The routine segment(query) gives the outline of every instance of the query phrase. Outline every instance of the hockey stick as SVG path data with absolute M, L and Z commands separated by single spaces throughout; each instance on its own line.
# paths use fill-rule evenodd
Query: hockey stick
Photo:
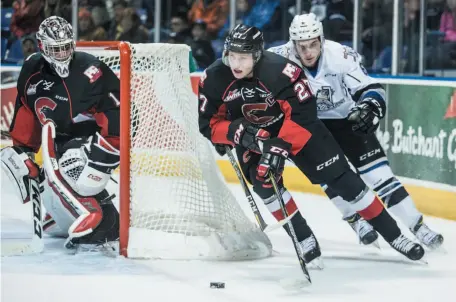
M 264 231 L 268 226 L 264 220 L 259 210 L 253 197 L 243 176 L 239 166 L 229 146 L 225 146 L 226 153 L 228 156 L 230 162 L 238 178 L 243 189 L 248 202 L 255 217 L 259 225 L 261 230 Z
M 301 269 L 307 281 L 304 283 L 300 280 L 290 280 L 284 281 L 283 285 L 290 288 L 293 287 L 293 288 L 305 286 L 311 283 L 311 279 L 305 263 L 299 249 L 299 245 L 297 237 L 293 226 L 290 220 L 287 224 L 292 240 L 294 248 L 300 264 Z M 283 214 L 285 218 L 289 217 L 283 198 L 277 183 L 273 174 L 273 172 L 269 172 L 269 179 L 273 187 L 276 196 L 278 200 Z
M 24 255 L 29 254 L 34 254 L 43 252 L 44 248 L 44 243 L 42 237 L 43 230 L 42 227 L 42 216 L 41 218 L 42 209 L 39 185 L 38 179 L 34 178 L 29 178 L 29 189 L 28 193 L 32 203 L 33 236 L 30 241 L 26 242 L 23 240 L 4 240 L 1 245 L 1 252 L 2 256 Z
M 274 230 L 279 228 L 289 221 L 293 217 L 286 217 L 286 219 L 279 221 L 277 224 L 269 225 L 265 222 L 250 191 L 250 190 L 243 176 L 240 168 L 229 146 L 225 146 L 226 153 L 233 168 L 238 178 L 243 189 L 248 202 L 255 217 L 259 225 L 261 230 L 266 233 Z

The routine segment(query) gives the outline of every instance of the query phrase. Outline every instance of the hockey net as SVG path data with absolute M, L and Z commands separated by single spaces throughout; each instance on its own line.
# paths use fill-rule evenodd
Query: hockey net
M 198 131 L 198 101 L 191 88 L 189 66 L 189 49 L 186 45 L 163 44 L 131 44 L 123 42 L 78 42 L 78 49 L 94 54 L 120 76 L 121 86 L 121 153 L 120 176 L 120 213 L 121 219 L 120 254 L 133 258 L 191 259 L 251 259 L 269 256 L 272 250 L 270 240 L 247 217 L 226 185 L 218 168 L 208 141 Z

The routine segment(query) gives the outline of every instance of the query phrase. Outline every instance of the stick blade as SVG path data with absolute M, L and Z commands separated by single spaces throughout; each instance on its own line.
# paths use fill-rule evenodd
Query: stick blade
M 1 256 L 3 257 L 10 256 L 29 255 L 42 253 L 44 250 L 44 244 L 43 240 L 36 238 L 31 239 L 10 239 L 2 240 L 1 249 Z

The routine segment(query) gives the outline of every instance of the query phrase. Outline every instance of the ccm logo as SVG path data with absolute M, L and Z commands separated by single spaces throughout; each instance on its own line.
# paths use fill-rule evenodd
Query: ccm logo
M 241 133 L 242 134 L 244 130 L 244 128 L 242 124 L 241 123 L 235 133 L 234 137 L 234 141 L 236 144 L 240 144 Z
M 339 155 L 336 155 L 336 156 L 321 164 L 317 166 L 317 169 L 318 171 L 324 169 L 326 167 L 327 167 L 332 164 L 339 159 Z
M 380 149 L 376 149 L 360 156 L 360 161 L 362 161 L 372 156 L 381 152 L 381 150 Z
M 102 179 L 102 178 L 96 175 L 90 174 L 89 173 L 88 178 L 89 178 L 97 182 L 101 181 Z
M 281 148 L 274 146 L 272 148 L 271 146 L 270 152 L 272 153 L 279 154 L 284 157 L 287 158 L 289 153 L 285 150 Z
M 40 193 L 39 186 L 36 180 L 32 179 L 34 180 L 30 180 L 31 184 L 32 190 L 30 193 L 32 197 L 33 213 L 34 227 L 34 231 L 35 235 L 39 238 L 42 238 L 41 216 L 41 206 Z

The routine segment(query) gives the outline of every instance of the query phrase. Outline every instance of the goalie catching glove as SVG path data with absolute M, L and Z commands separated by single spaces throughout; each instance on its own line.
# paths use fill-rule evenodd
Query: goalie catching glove
M 268 182 L 269 174 L 271 171 L 277 181 L 280 179 L 284 170 L 285 162 L 288 159 L 291 148 L 291 145 L 280 138 L 273 138 L 267 140 L 263 142 L 263 148 L 262 146 L 263 153 L 260 159 L 257 169 L 257 179 L 263 182 Z
M 260 149 L 258 145 L 258 141 L 262 141 L 268 139 L 270 135 L 267 131 L 257 127 L 253 125 L 249 122 L 243 118 L 240 118 L 231 122 L 228 128 L 227 139 L 234 143 L 236 145 L 238 145 L 259 154 L 261 153 Z
M 112 171 L 119 165 L 119 151 L 109 144 L 100 134 L 97 133 L 89 138 L 76 138 L 66 143 L 61 151 L 62 155 L 59 160 L 59 169 L 64 179 L 71 187 L 75 192 L 82 196 L 94 196 L 104 190 L 111 176 Z
M 379 121 L 383 118 L 385 113 L 386 107 L 385 103 L 372 98 L 366 98 L 360 103 L 351 109 L 347 117 L 348 121 L 353 123 L 352 129 L 355 134 L 362 135 L 369 135 L 373 133 L 378 129 L 379 125 Z

